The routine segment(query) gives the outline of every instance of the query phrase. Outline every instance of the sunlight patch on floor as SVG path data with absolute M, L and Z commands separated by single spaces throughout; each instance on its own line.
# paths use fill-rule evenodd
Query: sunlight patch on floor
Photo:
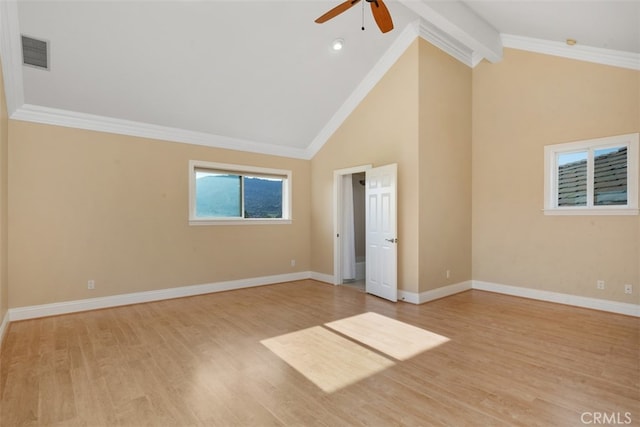
M 327 323 L 323 326 L 317 326 L 259 341 L 266 347 L 305 377 L 327 393 L 331 393 L 391 367 L 396 363 L 378 352 L 400 361 L 403 361 L 448 342 L 449 338 L 373 312 L 368 312 L 358 315 Z M 364 345 L 376 350 L 377 352 L 368 349 Z
M 388 317 L 372 312 L 362 314 L 332 322 L 326 324 L 326 326 L 342 334 L 369 346 L 398 360 L 406 360 L 449 341 L 448 338 Z
M 393 366 L 394 362 L 374 352 L 320 326 L 318 326 L 263 340 L 260 342 L 292 367 L 327 393 L 331 393 L 380 372 L 389 367 Z

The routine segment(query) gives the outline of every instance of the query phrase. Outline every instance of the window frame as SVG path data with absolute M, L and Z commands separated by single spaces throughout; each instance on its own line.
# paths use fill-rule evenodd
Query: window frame
M 189 225 L 245 225 L 268 224 L 292 224 L 292 170 L 287 170 L 241 165 L 195 160 L 189 160 Z M 245 177 L 275 177 L 283 179 L 282 198 L 282 218 L 255 218 L 233 217 L 196 217 L 196 170 L 202 170 L 202 169 L 214 172 L 220 172 L 238 175 Z M 244 187 L 241 191 L 242 200 L 244 204 Z
M 545 169 L 544 184 L 544 215 L 638 215 L 638 193 L 639 133 L 628 134 L 544 146 L 544 165 Z M 614 147 L 627 147 L 627 205 L 594 205 L 593 197 L 594 177 L 594 154 L 596 150 Z M 557 160 L 559 155 L 587 151 L 587 206 L 558 206 L 558 167 Z

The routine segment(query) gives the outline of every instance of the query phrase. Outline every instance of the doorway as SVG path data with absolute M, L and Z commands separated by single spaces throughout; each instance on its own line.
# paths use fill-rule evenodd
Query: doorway
M 335 171 L 334 176 L 334 284 L 354 287 L 364 291 L 366 275 L 366 223 L 365 200 L 365 171 L 371 168 L 370 164 L 357 167 Z
M 398 286 L 397 277 L 397 163 L 373 168 L 369 165 L 334 171 L 334 276 L 333 283 L 338 286 L 356 282 L 356 267 L 357 261 L 355 237 L 355 209 L 350 205 L 354 205 L 354 188 L 364 187 L 364 218 L 363 222 L 365 238 L 365 243 L 360 252 L 366 261 L 360 264 L 364 270 L 364 291 L 391 301 L 397 301 Z M 361 184 L 360 172 L 365 174 L 365 181 Z
M 344 236 L 343 243 L 343 270 L 342 284 L 365 292 L 366 268 L 366 223 L 365 200 L 365 180 L 366 176 L 364 172 L 360 172 L 349 175 L 345 175 L 343 193 L 344 197 L 350 196 L 350 204 L 344 199 L 343 208 L 343 227 L 342 236 Z M 347 268 L 346 267 L 353 258 L 354 263 Z

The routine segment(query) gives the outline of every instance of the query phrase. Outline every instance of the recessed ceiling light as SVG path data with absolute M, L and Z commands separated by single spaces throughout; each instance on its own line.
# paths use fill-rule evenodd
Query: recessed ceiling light
M 333 41 L 331 45 L 332 50 L 336 51 L 340 51 L 344 46 L 344 40 L 340 38 L 338 38 Z
M 577 41 L 574 39 L 569 38 L 565 40 L 567 45 L 572 46 L 576 45 Z

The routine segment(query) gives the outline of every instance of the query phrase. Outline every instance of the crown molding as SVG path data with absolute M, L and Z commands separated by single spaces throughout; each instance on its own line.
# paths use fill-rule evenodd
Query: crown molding
M 309 159 L 315 156 L 332 135 L 342 124 L 366 96 L 381 79 L 419 35 L 418 25 L 420 24 L 416 21 L 407 25 L 393 43 L 350 95 L 316 136 L 306 150 Z
M 570 46 L 563 42 L 553 41 L 506 34 L 501 35 L 503 47 L 528 51 L 578 60 L 634 70 L 640 70 L 640 54 L 636 53 L 606 49 L 579 45 Z
M 11 119 L 168 141 L 292 158 L 309 160 L 315 155 L 418 36 L 426 40 L 469 67 L 474 67 L 487 55 L 437 25 L 430 20 L 421 19 L 408 25 L 367 75 L 306 148 L 289 147 L 187 130 L 33 105 L 24 103 L 24 95 L 17 6 L 16 1 L 0 1 L 0 52 L 4 77 L 7 108 Z M 505 34 L 500 34 L 501 46 L 635 70 L 640 70 L 640 54 L 577 45 L 569 46 L 564 43 Z M 425 8 L 425 2 L 419 2 Z
M 502 58 L 502 44 L 499 32 L 461 1 L 457 0 L 443 1 L 421 0 L 398 0 L 405 6 L 419 15 L 428 26 L 430 30 L 437 29 L 438 38 L 444 35 L 448 41 L 455 41 L 455 50 L 456 54 L 452 54 L 447 48 L 440 48 L 457 58 L 461 47 L 470 58 L 465 58 L 460 61 L 470 66 L 474 63 L 478 63 L 484 57 L 491 62 L 499 62 Z M 473 57 L 474 52 L 482 58 Z
M 472 68 L 474 67 L 474 54 L 479 55 L 466 46 L 426 21 L 422 20 L 419 27 L 419 31 L 420 37 L 424 39 L 464 64 Z
M 187 130 L 113 118 L 27 104 L 20 107 L 10 116 L 11 120 L 16 120 L 110 133 L 174 142 L 264 154 L 291 158 L 308 159 L 307 150 L 303 149 L 258 142 Z
M 408 25 L 367 75 L 317 135 L 307 149 L 307 155 L 309 159 L 313 158 L 322 147 L 386 73 L 418 36 L 424 39 L 466 65 L 473 68 L 485 57 L 481 54 L 473 51 L 465 45 L 450 36 L 446 33 L 422 19 L 420 19 Z
M 484 58 L 479 52 L 473 52 L 471 56 L 471 68 L 475 68 Z
M 463 45 L 436 28 L 422 22 L 417 21 L 408 25 L 376 64 L 318 134 L 307 148 L 288 147 L 169 127 L 108 117 L 22 103 L 22 77 L 20 62 L 17 67 L 18 72 L 11 66 L 9 74 L 21 78 L 10 80 L 5 77 L 7 90 L 11 88 L 21 96 L 15 98 L 11 119 L 15 120 L 124 135 L 219 148 L 308 160 L 314 156 L 406 50 L 416 38 L 420 36 L 468 66 L 473 66 L 481 59 Z M 9 95 L 6 101 L 9 105 Z
M 212 147 L 309 160 L 319 151 L 326 142 L 419 35 L 419 24 L 417 21 L 408 25 L 376 64 L 318 134 L 306 149 L 275 145 L 186 130 L 83 113 L 28 104 L 16 108 L 9 118 L 16 120 L 132 136 Z

